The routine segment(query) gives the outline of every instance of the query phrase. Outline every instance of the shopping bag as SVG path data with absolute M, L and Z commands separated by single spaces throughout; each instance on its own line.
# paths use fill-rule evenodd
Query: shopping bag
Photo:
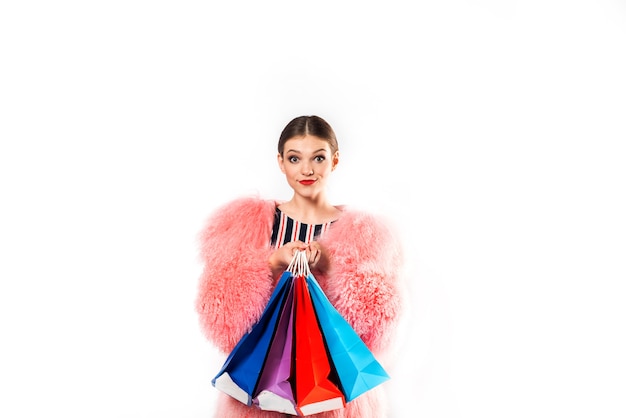
M 307 279 L 308 287 L 317 316 L 335 372 L 337 373 L 346 402 L 350 401 L 367 391 L 390 379 L 388 374 L 353 328 L 334 307 L 328 299 L 313 276 L 308 274 Z
M 293 280 L 288 287 L 288 291 L 274 336 L 270 345 L 256 389 L 253 401 L 258 408 L 286 413 L 293 415 L 297 415 L 294 396 L 291 382 L 293 335 Z
M 317 320 L 310 294 L 308 290 L 305 276 L 301 275 L 294 279 L 295 332 L 294 377 L 296 405 L 301 415 L 308 415 L 329 410 L 343 408 L 345 404 L 345 398 L 338 385 L 337 376 L 332 372 L 331 362 L 327 352 L 323 336 Z
M 388 379 L 388 375 L 353 329 L 332 305 L 311 273 L 304 252 L 298 250 L 289 266 L 281 276 L 261 316 L 249 332 L 243 336 L 227 358 L 222 368 L 212 381 L 215 387 L 243 403 L 260 409 L 304 416 L 345 407 L 346 403 Z
M 291 273 L 286 271 L 281 276 L 260 318 L 247 334 L 243 336 L 228 356 L 220 371 L 212 380 L 213 386 L 245 404 L 251 405 L 253 396 L 273 337 L 278 323 L 278 317 L 286 300 L 286 296 L 291 286 Z
M 306 274 L 310 273 L 304 252 L 298 252 L 287 270 L 292 273 L 291 287 L 277 328 L 266 359 L 257 388 L 258 394 L 253 401 L 260 409 L 278 411 L 299 416 L 304 416 L 333 409 L 345 407 L 344 397 L 338 386 L 336 377 L 333 373 L 323 337 L 313 309 L 312 301 L 306 285 Z M 286 329 L 288 334 L 283 334 Z

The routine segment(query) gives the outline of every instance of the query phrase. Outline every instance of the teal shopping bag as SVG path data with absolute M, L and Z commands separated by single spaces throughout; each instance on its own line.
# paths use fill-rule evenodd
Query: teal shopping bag
M 388 374 L 353 328 L 333 306 L 312 275 L 307 275 L 307 282 L 317 317 L 325 339 L 326 345 L 336 373 L 337 374 L 347 403 L 367 391 L 390 379 Z

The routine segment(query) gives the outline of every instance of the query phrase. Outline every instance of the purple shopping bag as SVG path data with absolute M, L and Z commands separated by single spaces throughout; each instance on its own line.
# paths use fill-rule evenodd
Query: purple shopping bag
M 221 370 L 212 380 L 213 386 L 245 404 L 252 405 L 253 398 L 269 348 L 277 326 L 279 316 L 282 311 L 282 307 L 285 302 L 287 293 L 291 284 L 291 273 L 285 272 L 281 277 L 264 311 L 258 321 L 248 333 L 243 336 L 228 356 Z
M 259 379 L 255 393 L 254 404 L 261 409 L 281 412 L 296 415 L 295 402 L 291 381 L 292 369 L 293 329 L 293 280 L 289 287 L 283 309 Z

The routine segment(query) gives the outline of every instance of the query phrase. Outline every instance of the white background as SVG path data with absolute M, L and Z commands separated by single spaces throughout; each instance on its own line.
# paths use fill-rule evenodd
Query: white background
M 405 319 L 392 380 L 385 385 L 392 395 L 395 417 L 626 417 L 625 264 L 626 2 L 615 0 L 514 0 L 367 1 L 122 1 L 5 1 L 0 8 L 0 417 L 209 418 L 216 393 L 209 383 L 223 360 L 200 333 L 193 305 L 199 268 L 195 237 L 209 211 L 233 197 L 253 193 L 279 198 L 291 197 L 274 159 L 279 131 L 293 116 L 319 114 L 335 126 L 343 157 L 330 185 L 333 203 L 359 206 L 388 216 L 400 225 L 407 255 L 411 306 Z

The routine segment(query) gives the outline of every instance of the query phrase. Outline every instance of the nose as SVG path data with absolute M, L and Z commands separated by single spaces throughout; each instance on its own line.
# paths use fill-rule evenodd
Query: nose
M 313 169 L 311 165 L 309 164 L 303 164 L 302 169 L 302 174 L 308 176 L 312 175 L 313 173 Z

